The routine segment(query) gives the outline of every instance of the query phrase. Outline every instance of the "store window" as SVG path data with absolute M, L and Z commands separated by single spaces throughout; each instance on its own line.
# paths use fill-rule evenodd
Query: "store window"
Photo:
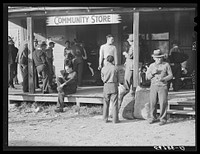
M 150 39 L 151 43 L 151 50 L 152 48 L 151 52 L 152 51 L 155 49 L 160 48 L 162 52 L 162 53 L 167 54 L 169 53 L 169 32 L 165 32 L 163 33 L 158 33 L 156 34 L 152 33 L 151 36 L 151 41 Z
M 169 43 L 170 33 L 168 32 L 163 32 L 159 33 L 154 33 L 144 34 L 146 35 L 142 37 L 146 39 L 141 39 L 145 42 L 143 43 L 146 44 L 147 50 L 144 54 L 141 53 L 140 60 L 141 61 L 145 63 L 147 62 L 148 63 L 152 61 L 152 57 L 151 56 L 153 52 L 154 49 L 160 48 L 162 52 L 162 53 L 167 54 L 169 53 Z M 146 49 L 143 49 L 144 47 L 143 48 L 144 44 L 142 47 L 143 47 L 141 52 L 145 52 L 143 51 Z

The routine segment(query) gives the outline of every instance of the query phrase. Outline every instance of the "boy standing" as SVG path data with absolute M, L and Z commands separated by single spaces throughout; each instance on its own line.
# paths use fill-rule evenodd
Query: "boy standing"
M 118 74 L 117 67 L 113 64 L 114 60 L 114 57 L 110 55 L 108 56 L 107 57 L 107 64 L 102 68 L 101 72 L 101 76 L 103 83 L 104 81 L 104 86 L 103 93 L 104 97 L 103 114 L 103 120 L 106 122 L 108 122 L 109 109 L 109 105 L 112 100 L 113 120 L 113 123 L 115 123 L 119 122 L 118 115 Z
M 168 98 L 168 92 L 167 81 L 171 80 L 173 76 L 172 73 L 169 63 L 163 61 L 164 54 L 162 54 L 160 49 L 156 49 L 158 50 L 154 50 L 152 57 L 156 61 L 150 65 L 146 73 L 147 77 L 147 79 L 151 79 L 150 94 L 150 114 L 148 120 L 150 124 L 154 123 L 156 120 L 156 106 L 157 100 L 159 100 L 160 108 L 160 116 L 157 118 L 161 120 L 160 121 L 159 125 L 163 125 L 166 123 L 167 119 L 167 109 L 168 101 L 167 96 Z

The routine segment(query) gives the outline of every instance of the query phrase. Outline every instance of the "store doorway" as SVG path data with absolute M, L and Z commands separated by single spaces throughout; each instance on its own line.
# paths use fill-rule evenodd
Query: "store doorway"
M 84 60 L 83 81 L 83 85 L 85 82 L 85 85 L 103 85 L 102 80 L 101 82 L 100 71 L 98 70 L 99 54 L 99 50 L 101 45 L 105 43 L 106 43 L 106 35 L 112 32 L 111 31 L 110 25 L 81 25 L 75 27 L 76 31 L 76 39 L 84 44 L 84 49 L 86 50 L 87 58 L 88 59 Z

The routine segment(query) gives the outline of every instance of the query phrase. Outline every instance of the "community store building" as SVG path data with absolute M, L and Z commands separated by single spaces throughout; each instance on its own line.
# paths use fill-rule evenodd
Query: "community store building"
M 29 56 L 29 82 L 30 92 L 34 92 L 32 61 L 33 41 L 51 41 L 55 42 L 54 55 L 54 65 L 56 74 L 64 67 L 64 49 L 66 40 L 72 41 L 76 39 L 84 42 L 86 51 L 88 55 L 88 61 L 91 63 L 95 73 L 98 73 L 97 66 L 98 68 L 99 49 L 100 45 L 106 43 L 106 35 L 111 33 L 114 37 L 114 45 L 116 46 L 118 53 L 118 63 L 123 65 L 125 60 L 122 54 L 128 34 L 134 33 L 134 80 L 134 88 L 139 84 L 139 73 L 138 71 L 140 64 L 150 62 L 153 49 L 157 48 L 161 48 L 163 53 L 169 53 L 171 46 L 171 42 L 174 40 L 178 40 L 180 44 L 180 49 L 190 56 L 187 62 L 189 72 L 192 72 L 195 68 L 195 60 L 196 53 L 191 49 L 196 35 L 194 31 L 194 25 L 195 27 L 194 19 L 196 16 L 196 11 L 195 7 L 177 7 L 173 8 L 155 7 L 138 7 L 134 8 L 128 7 L 8 7 L 8 35 L 14 38 L 15 44 L 20 50 L 23 45 L 24 41 L 28 39 L 29 48 L 31 52 Z M 85 69 L 83 79 L 94 79 L 95 75 L 93 76 Z

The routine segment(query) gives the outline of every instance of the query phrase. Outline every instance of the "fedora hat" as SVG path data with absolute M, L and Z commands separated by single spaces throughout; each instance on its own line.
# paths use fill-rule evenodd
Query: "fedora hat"
M 45 41 L 41 41 L 43 42 L 39 43 L 39 47 L 46 46 L 47 46 L 47 45 Z
M 160 49 L 156 49 L 155 51 L 154 49 L 152 56 L 154 58 L 158 58 L 166 56 L 163 54 L 162 53 Z
M 133 38 L 133 34 L 129 34 L 128 37 L 128 39 L 127 40 L 132 42 L 134 39 Z

